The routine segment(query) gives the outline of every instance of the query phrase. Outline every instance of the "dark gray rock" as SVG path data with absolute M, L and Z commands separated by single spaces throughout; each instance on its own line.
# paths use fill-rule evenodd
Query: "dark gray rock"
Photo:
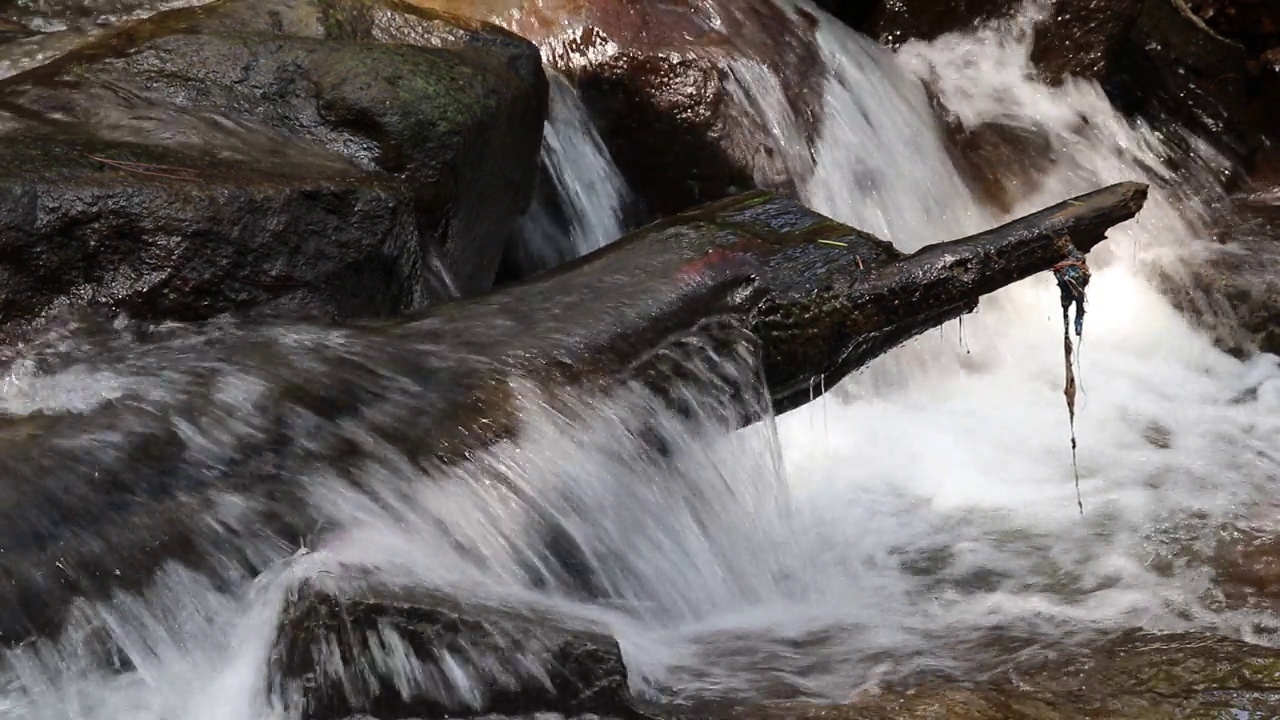
M 1250 121 L 1250 97 L 1248 57 L 1243 45 L 1215 33 L 1191 12 L 1183 0 L 1147 0 L 1130 30 L 1116 63 L 1116 83 L 1128 111 L 1136 112 L 1160 124 L 1170 124 L 1188 128 L 1241 164 L 1247 163 L 1261 145 L 1261 137 L 1255 124 Z
M 499 28 L 398 3 L 229 0 L 204 7 L 166 12 L 85 39 L 55 60 L 3 80 L 0 92 L 0 337 L 12 335 L 63 307 L 103 307 L 146 319 L 205 319 L 225 312 L 278 311 L 333 317 L 382 317 L 424 306 L 435 299 L 482 292 L 492 286 L 507 233 L 532 196 L 547 88 L 535 47 Z
M 620 718 L 639 717 L 632 705 L 626 670 L 617 642 L 603 630 L 542 611 L 493 605 L 425 590 L 364 589 L 349 593 L 308 583 L 286 606 L 270 665 L 271 683 L 287 710 L 309 720 L 337 720 L 361 713 L 385 720 L 437 717 L 476 717 L 494 713 L 507 716 L 549 712 L 569 716 L 588 713 Z

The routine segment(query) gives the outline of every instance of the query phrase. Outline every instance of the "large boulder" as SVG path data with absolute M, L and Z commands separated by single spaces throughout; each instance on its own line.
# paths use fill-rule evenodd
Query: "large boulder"
M 535 46 L 497 27 L 384 0 L 296 1 L 225 0 L 201 7 L 169 11 L 79 38 L 51 61 L 7 78 L 0 95 L 0 336 L 8 336 L 64 307 L 105 307 L 141 318 L 195 320 L 237 311 L 285 311 L 325 317 L 381 317 L 421 307 L 434 300 L 485 291 L 493 284 L 506 234 L 531 197 L 546 101 L 546 82 Z
M 641 717 L 633 708 L 626 671 L 617 642 L 602 629 L 540 610 L 467 600 L 428 590 L 365 586 L 354 591 L 341 589 L 336 583 L 309 583 L 286 603 L 270 665 L 271 683 L 289 713 L 312 720 L 336 720 L 364 714 L 384 720 L 437 717 L 473 717 L 496 714 L 515 716 L 549 712 L 569 717 L 589 713 L 615 718 Z
M 815 39 L 816 19 L 803 10 L 769 0 L 618 0 L 473 3 L 469 0 L 417 0 L 444 9 L 477 13 L 538 43 L 547 63 L 574 81 L 618 167 L 653 216 L 662 216 L 755 187 L 787 192 L 812 172 L 811 146 L 816 135 L 826 73 L 823 59 Z

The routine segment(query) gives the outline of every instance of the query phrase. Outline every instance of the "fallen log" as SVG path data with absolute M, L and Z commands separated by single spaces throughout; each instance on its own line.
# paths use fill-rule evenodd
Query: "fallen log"
M 24 411 L 0 417 L 0 549 L 0 639 L 9 642 L 59 633 L 72 602 L 143 590 L 164 562 L 177 562 L 202 572 L 222 575 L 230 565 L 253 573 L 330 525 L 329 509 L 311 501 L 315 482 L 336 479 L 362 490 L 376 472 L 403 479 L 406 466 L 426 475 L 520 430 L 519 382 L 532 384 L 552 397 L 609 390 L 630 379 L 657 384 L 682 379 L 661 366 L 665 348 L 725 325 L 752 333 L 776 410 L 792 409 L 891 347 L 974 308 L 979 296 L 1051 267 L 1077 249 L 1086 252 L 1103 239 L 1106 229 L 1135 215 L 1145 199 L 1145 185 L 1125 183 L 1076 198 L 970 238 L 928 247 L 905 257 L 890 244 L 775 196 L 753 192 L 664 220 L 556 271 L 502 292 L 429 310 L 411 318 L 345 327 L 265 326 L 231 322 L 161 328 L 134 339 L 112 332 L 95 341 L 92 358 L 34 354 L 56 387 L 61 372 L 93 397 L 57 404 L 35 390 Z M 748 406 L 739 421 L 757 417 Z
M 1106 230 L 1135 216 L 1145 202 L 1148 186 L 1138 183 L 1120 183 L 1058 204 L 971 237 L 928 246 L 908 256 L 869 235 L 830 222 L 816 223 L 806 236 L 782 236 L 762 230 L 787 202 L 775 200 L 738 210 L 760 196 L 732 199 L 702 211 L 718 212 L 741 230 L 742 238 L 721 247 L 742 251 L 765 266 L 766 298 L 752 313 L 751 326 L 763 348 L 765 374 L 776 412 L 781 413 L 802 405 L 873 359 L 913 337 L 975 309 L 980 297 L 1055 266 L 1070 257 L 1073 247 L 1086 254 L 1105 239 Z

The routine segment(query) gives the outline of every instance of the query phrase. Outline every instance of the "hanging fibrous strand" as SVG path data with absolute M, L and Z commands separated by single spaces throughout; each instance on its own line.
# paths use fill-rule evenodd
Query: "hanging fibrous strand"
M 1077 457 L 1077 443 L 1074 426 L 1076 390 L 1076 379 L 1072 361 L 1073 349 L 1071 330 L 1070 309 L 1075 308 L 1074 329 L 1078 341 L 1082 340 L 1083 322 L 1085 312 L 1086 290 L 1091 274 L 1083 254 L 1073 247 L 1067 259 L 1054 266 L 1053 271 L 1059 288 L 1063 315 L 1065 379 L 1064 392 L 1070 424 L 1072 461 L 1078 507 L 1082 516 L 1084 512 L 1081 493 Z

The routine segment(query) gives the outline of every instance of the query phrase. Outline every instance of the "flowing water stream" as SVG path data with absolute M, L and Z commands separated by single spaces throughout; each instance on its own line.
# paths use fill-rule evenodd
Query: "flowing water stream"
M 173 569 L 148 596 L 85 611 L 85 616 L 107 624 L 136 667 L 122 676 L 94 671 L 73 644 L 11 652 L 9 673 L 0 679 L 0 714 L 11 718 L 247 719 L 277 716 L 261 678 L 282 595 L 296 580 L 349 563 L 470 596 L 539 604 L 606 623 L 623 646 L 636 691 L 681 698 L 846 697 L 881 678 L 941 671 L 980 676 L 1043 641 L 1066 642 L 1079 633 L 1106 627 L 1207 628 L 1268 642 L 1268 618 L 1220 609 L 1210 570 L 1194 560 L 1226 521 L 1272 526 L 1280 519 L 1271 490 L 1280 475 L 1280 362 L 1271 355 L 1240 361 L 1222 353 L 1172 309 L 1148 278 L 1196 260 L 1209 194 L 1190 200 L 1172 196 L 1166 146 L 1155 132 L 1117 116 L 1096 84 L 1076 81 L 1052 89 L 1031 79 L 1025 18 L 1014 23 L 888 52 L 831 22 L 823 22 L 819 36 L 831 72 L 814 176 L 802 194 L 812 207 L 910 248 L 986 228 L 1001 220 L 974 199 L 949 160 L 919 79 L 926 79 L 967 126 L 994 120 L 1034 129 L 1050 138 L 1055 160 L 1036 190 L 1020 200 L 1017 215 L 1114 181 L 1144 179 L 1154 184 L 1146 209 L 1089 258 L 1095 272 L 1080 361 L 1077 427 L 1084 518 L 1077 513 L 1062 389 L 1061 317 L 1052 277 L 1036 277 L 984 300 L 978 313 L 898 349 L 814 404 L 732 435 L 669 420 L 674 455 L 662 461 L 628 444 L 621 404 L 584 402 L 572 414 L 552 413 L 531 402 L 527 432 L 453 477 L 416 482 L 392 511 L 335 483 L 316 482 L 316 499 L 348 528 L 323 545 L 283 560 L 241 594 L 226 595 L 196 576 Z M 570 602 L 526 583 L 527 528 L 549 512 L 570 529 L 611 586 L 616 602 L 601 606 Z M 553 125 L 546 147 L 561 199 L 574 209 L 572 235 L 588 250 L 624 201 L 601 156 L 580 140 L 555 149 L 567 125 Z M 18 414 L 49 406 L 87 405 L 119 388 L 121 379 L 72 368 L 44 375 L 17 368 L 4 386 L 3 405 Z M 365 479 L 402 486 L 419 475 L 389 450 Z M 495 473 L 524 491 L 520 498 L 478 479 Z M 1212 156 L 1204 156 L 1202 185 L 1214 188 Z M 781 103 L 773 127 L 788 127 Z

